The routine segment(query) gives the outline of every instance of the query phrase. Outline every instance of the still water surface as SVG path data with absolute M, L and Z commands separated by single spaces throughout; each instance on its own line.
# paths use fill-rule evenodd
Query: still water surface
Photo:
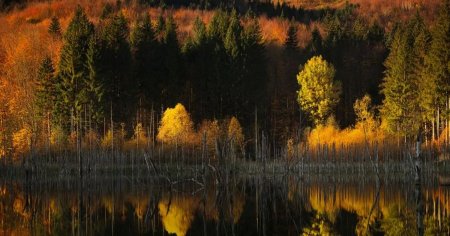
M 229 179 L 225 182 L 209 181 L 204 184 L 187 179 L 170 184 L 163 179 L 150 179 L 131 181 L 126 177 L 87 181 L 81 185 L 78 181 L 64 180 L 37 181 L 28 182 L 13 180 L 0 180 L 0 235 L 165 235 L 174 234 L 179 236 L 186 235 L 359 235 L 363 234 L 380 235 L 417 235 L 423 225 L 425 235 L 449 235 L 450 225 L 449 216 L 450 204 L 449 200 L 450 188 L 439 186 L 434 178 L 428 179 L 419 187 L 406 180 L 393 179 L 338 178 L 327 176 L 309 177 L 287 176 L 271 177 L 238 177 Z

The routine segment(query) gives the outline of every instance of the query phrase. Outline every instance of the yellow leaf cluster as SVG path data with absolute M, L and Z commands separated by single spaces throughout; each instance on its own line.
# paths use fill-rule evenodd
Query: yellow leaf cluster
M 32 133 L 29 127 L 25 127 L 21 129 L 13 134 L 13 147 L 15 151 L 16 154 L 22 154 L 28 152 L 30 149 L 32 134 Z
M 112 146 L 113 142 L 113 132 L 110 130 L 108 130 L 106 134 L 104 136 L 101 141 L 101 147 L 105 149 L 110 148 Z
M 193 127 L 193 123 L 188 112 L 182 104 L 178 103 L 174 108 L 168 108 L 164 113 L 162 117 L 160 125 L 158 129 L 157 140 L 164 143 L 173 144 L 179 143 L 182 144 L 188 144 L 193 142 L 195 135 Z

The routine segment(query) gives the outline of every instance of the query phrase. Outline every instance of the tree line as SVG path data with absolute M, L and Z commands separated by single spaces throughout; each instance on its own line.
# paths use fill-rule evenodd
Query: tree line
M 374 115 L 383 128 L 398 136 L 413 137 L 422 128 L 429 138 L 436 139 L 448 125 L 448 59 L 448 1 L 445 2 L 434 25 L 428 27 L 418 14 L 409 21 L 397 23 L 392 31 L 386 32 L 377 22 L 369 23 L 356 13 L 357 6 L 349 4 L 320 18 L 325 35 L 317 28 L 312 29 L 311 41 L 303 48 L 299 47 L 296 18 L 291 19 L 280 59 L 276 57 L 278 65 L 269 64 L 269 43 L 263 41 L 258 20 L 251 11 L 242 14 L 235 10 L 216 10 L 208 25 L 197 17 L 187 40 L 180 42 L 175 21 L 170 15 L 151 20 L 149 15 L 143 14 L 134 22 L 129 22 L 122 13 L 120 5 L 106 4 L 97 23 L 92 23 L 82 8 L 77 8 L 64 33 L 57 18 L 53 16 L 48 31 L 53 40 L 62 40 L 63 44 L 58 61 L 52 61 L 49 56 L 43 59 L 36 80 L 36 105 L 38 109 L 38 122 L 33 122 L 32 133 L 46 133 L 50 136 L 52 130 L 59 129 L 67 134 L 78 133 L 85 134 L 92 130 L 99 132 L 121 127 L 131 131 L 140 124 L 147 125 L 156 115 L 159 120 L 165 109 L 179 103 L 184 104 L 196 124 L 205 119 L 210 120 L 239 117 L 248 138 L 256 126 L 267 131 L 274 145 L 284 145 L 286 140 L 301 133 L 305 127 L 325 124 L 332 115 L 341 127 L 352 127 L 370 107 L 366 104 L 366 111 L 355 111 L 356 104 L 373 102 L 376 109 L 371 109 L 371 120 Z

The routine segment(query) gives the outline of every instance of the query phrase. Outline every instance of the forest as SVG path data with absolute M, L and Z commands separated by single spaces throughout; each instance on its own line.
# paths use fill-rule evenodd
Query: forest
M 245 158 L 255 158 L 260 137 L 265 138 L 270 150 L 269 156 L 275 157 L 278 149 L 289 150 L 298 145 L 363 145 L 376 142 L 397 145 L 409 143 L 416 139 L 418 132 L 422 133 L 427 147 L 442 153 L 448 148 L 450 133 L 450 81 L 449 44 L 450 4 L 449 0 L 386 5 L 385 15 L 372 15 L 369 10 L 375 3 L 360 1 L 330 1 L 329 5 L 309 7 L 262 1 L 171 1 L 106 1 L 5 1 L 1 3 L 0 25 L 0 156 L 13 160 L 21 156 L 65 149 L 69 150 L 89 148 L 126 150 L 153 147 L 160 144 L 199 147 L 205 141 L 213 150 L 217 140 L 234 140 Z

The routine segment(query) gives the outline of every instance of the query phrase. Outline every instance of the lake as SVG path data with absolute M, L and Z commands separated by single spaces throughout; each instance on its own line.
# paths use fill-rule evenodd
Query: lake
M 0 183 L 0 234 L 5 235 L 207 235 L 359 235 L 365 234 L 376 235 L 419 235 L 419 228 L 423 226 L 425 235 L 446 235 L 450 234 L 449 201 L 450 188 L 439 186 L 437 176 L 424 178 L 420 186 L 414 184 L 408 178 L 394 177 L 377 179 L 373 176 L 359 177 L 341 177 L 329 174 L 312 175 L 290 175 L 233 176 L 220 181 L 209 177 L 203 184 L 193 179 L 180 179 L 171 182 L 163 178 L 143 178 L 131 180 L 127 176 L 106 177 L 80 182 L 75 179 L 57 180 L 52 179 L 27 181 L 3 178 Z

